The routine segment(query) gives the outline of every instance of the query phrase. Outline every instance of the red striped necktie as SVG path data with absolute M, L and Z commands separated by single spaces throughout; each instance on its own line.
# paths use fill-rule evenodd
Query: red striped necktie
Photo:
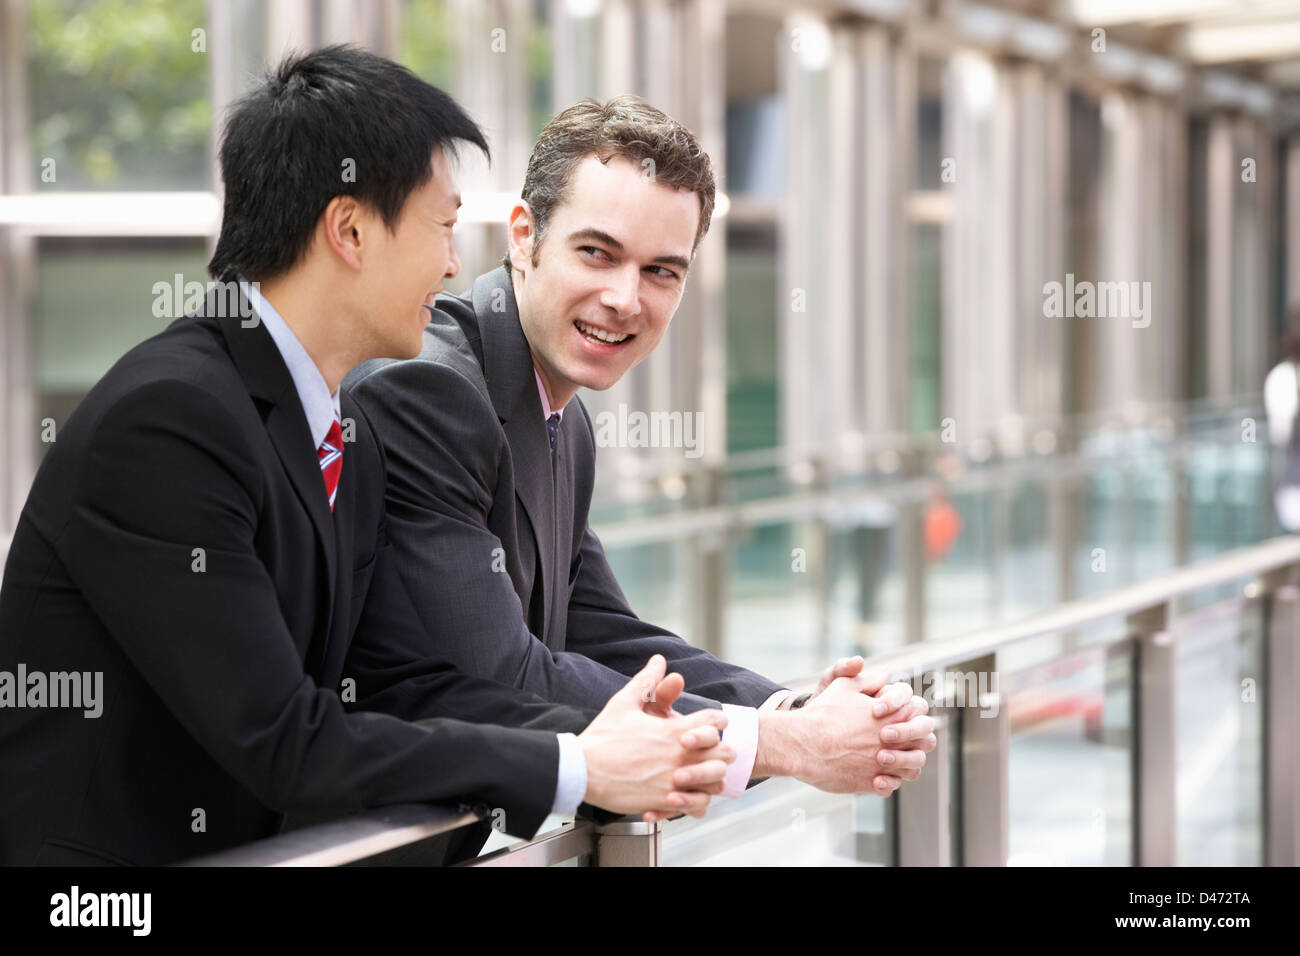
M 318 458 L 328 496 L 329 504 L 332 512 L 342 468 L 343 444 L 341 426 L 339 420 L 335 418 L 318 452 Z

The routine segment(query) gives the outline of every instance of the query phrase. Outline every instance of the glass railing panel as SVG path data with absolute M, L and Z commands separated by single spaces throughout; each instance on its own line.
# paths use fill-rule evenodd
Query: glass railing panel
M 1170 570 L 1178 564 L 1174 546 L 1174 514 L 1175 498 L 1174 475 L 1169 448 L 1161 449 L 1132 459 L 1127 478 L 1130 495 L 1126 526 L 1127 536 L 1126 583 L 1132 583 Z
M 1176 777 L 1177 863 L 1190 866 L 1257 866 L 1263 864 L 1263 746 L 1264 602 L 1259 599 L 1234 598 L 1216 603 L 1174 621 L 1170 629 L 1176 639 Z
M 1001 683 L 1011 729 L 1009 762 L 1009 864 L 1014 865 L 1127 865 L 1131 863 L 1131 703 L 1132 659 L 1130 642 L 1123 641 L 1108 648 L 1097 648 L 1014 673 L 1002 673 Z
M 1104 461 L 1078 482 L 1073 497 L 1082 514 L 1074 558 L 1074 598 L 1091 596 L 1105 592 L 1126 583 L 1126 557 L 1129 538 L 1126 517 L 1131 500 L 1131 488 L 1124 467 Z
M 927 573 L 925 593 L 927 640 L 948 638 L 989 625 L 994 621 L 994 583 L 988 569 L 995 567 L 997 540 L 996 528 L 997 512 L 993 492 L 983 491 L 962 494 L 954 490 L 946 501 L 932 498 L 925 503 L 925 531 L 923 536 Z
M 860 513 L 853 517 L 865 523 L 840 527 L 833 534 L 834 542 L 831 595 L 829 654 L 831 658 L 856 654 L 872 656 L 904 645 L 905 597 L 900 552 L 900 536 L 892 510 L 877 510 L 874 514 Z
M 661 542 L 607 548 L 606 556 L 634 612 L 642 619 L 666 628 L 694 643 L 698 643 L 689 631 L 691 624 L 689 541 Z
M 1008 489 L 1006 505 L 1007 515 L 1006 552 L 1001 563 L 1001 581 L 998 620 L 1003 622 L 1014 621 L 1055 606 L 1060 600 L 1057 568 L 1059 557 L 1051 539 L 1050 504 L 1050 485 L 1045 479 L 1020 481 Z
M 724 647 L 727 660 L 779 680 L 816 673 L 826 666 L 817 652 L 821 615 L 826 557 L 822 531 L 814 520 L 758 526 L 729 544 L 727 576 L 727 609 Z
M 870 858 L 891 841 L 872 828 L 889 817 L 880 798 L 827 794 L 792 779 L 772 779 L 750 789 L 738 800 L 714 800 L 705 819 L 685 817 L 664 823 L 661 859 L 666 866 L 845 866 L 882 865 L 893 860 Z M 871 808 L 869 801 L 882 805 Z

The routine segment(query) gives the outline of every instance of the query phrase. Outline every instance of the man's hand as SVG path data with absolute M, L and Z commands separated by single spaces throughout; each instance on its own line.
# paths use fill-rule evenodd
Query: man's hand
M 578 738 L 583 747 L 589 775 L 585 801 L 616 813 L 644 813 L 646 819 L 659 819 L 682 812 L 703 817 L 711 795 L 722 792 L 727 764 L 736 758 L 731 747 L 721 744 L 721 732 L 727 721 L 721 710 L 706 709 L 685 717 L 671 713 L 671 706 L 683 689 L 681 675 L 665 675 L 666 661 L 661 655 L 653 655 L 646 667 L 617 692 Z
M 863 693 L 874 697 L 889 681 L 889 670 L 879 668 L 864 672 L 865 661 L 860 655 L 848 658 L 842 658 L 823 672 L 813 693 L 814 698 L 820 695 L 834 681 L 839 678 L 854 678 L 858 680 Z
M 925 754 L 935 748 L 934 722 L 923 699 L 912 694 L 909 684 L 885 685 L 874 698 L 863 692 L 864 684 L 875 679 L 874 675 L 835 678 L 800 711 L 787 714 L 760 712 L 760 752 L 754 776 L 790 775 L 830 793 L 874 792 L 886 798 L 905 780 L 917 780 L 925 762 Z

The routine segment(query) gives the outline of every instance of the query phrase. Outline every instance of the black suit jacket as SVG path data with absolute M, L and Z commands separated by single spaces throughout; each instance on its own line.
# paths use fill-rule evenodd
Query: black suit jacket
M 345 379 L 344 387 L 367 413 L 387 456 L 389 535 L 427 637 L 427 650 L 445 653 L 467 672 L 526 689 L 552 700 L 597 708 L 656 652 L 685 677 L 688 693 L 677 708 L 684 711 L 723 702 L 757 706 L 780 687 L 757 674 L 721 661 L 666 630 L 638 619 L 631 609 L 587 520 L 595 478 L 595 437 L 589 413 L 576 396 L 564 410 L 553 464 L 529 346 L 522 330 L 508 273 L 501 268 L 478 278 L 468 297 L 440 296 L 419 358 L 402 362 L 380 360 L 361 364 Z
M 383 526 L 383 459 L 364 414 L 344 395 L 341 412 L 356 428 L 345 450 L 335 509 L 331 513 L 305 416 L 287 368 L 266 329 L 215 316 L 219 297 L 211 297 L 201 315 L 180 320 L 127 354 L 98 383 L 63 427 L 40 467 L 17 527 L 0 589 L 0 670 L 103 672 L 103 713 L 96 719 L 72 709 L 0 709 L 0 862 L 166 864 L 274 834 L 287 812 L 319 815 L 407 801 L 436 801 L 504 809 L 508 831 L 530 837 L 550 809 L 556 786 L 558 748 L 553 731 L 580 731 L 591 716 L 461 674 L 416 640 L 413 609 L 392 564 Z M 489 719 L 515 728 L 475 725 Z

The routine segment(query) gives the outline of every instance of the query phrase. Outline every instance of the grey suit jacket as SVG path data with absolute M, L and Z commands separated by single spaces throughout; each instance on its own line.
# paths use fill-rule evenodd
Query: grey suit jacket
M 685 678 L 687 691 L 676 709 L 687 711 L 723 702 L 757 706 L 781 687 L 755 673 L 724 662 L 634 615 L 587 520 L 595 476 L 595 440 L 590 415 L 576 396 L 565 408 L 553 464 L 530 351 L 521 326 L 508 274 L 502 267 L 477 279 L 468 297 L 442 296 L 428 326 L 421 356 L 408 361 L 379 360 L 360 365 L 343 384 L 368 417 L 386 454 L 388 533 L 431 649 L 468 672 L 528 690 L 553 701 L 598 708 L 657 652 Z

